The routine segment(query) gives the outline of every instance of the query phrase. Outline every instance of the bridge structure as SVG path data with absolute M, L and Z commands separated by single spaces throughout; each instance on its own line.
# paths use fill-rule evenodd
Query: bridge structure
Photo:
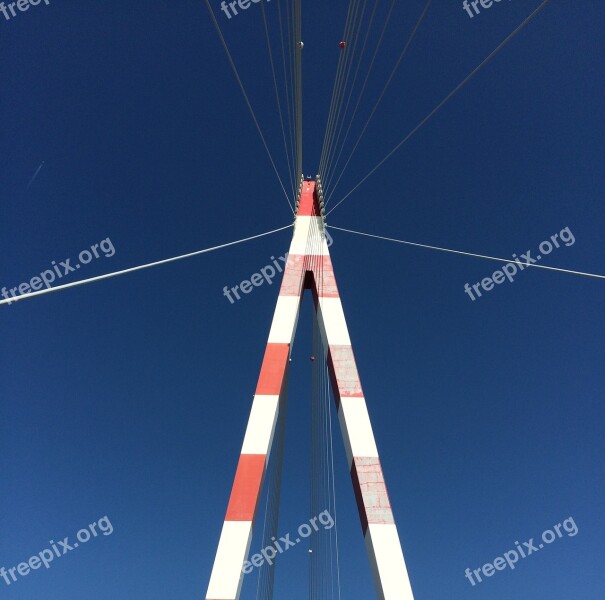
M 240 596 L 263 488 L 271 461 L 282 461 L 282 452 L 272 452 L 286 408 L 288 374 L 301 303 L 305 289 L 312 292 L 314 304 L 314 317 L 321 344 L 321 354 L 313 359 L 326 363 L 343 439 L 362 530 L 377 597 L 382 600 L 413 600 L 413 595 L 364 394 L 359 376 L 327 242 L 324 201 L 320 176 L 314 181 L 301 179 L 297 198 L 294 231 L 249 417 L 205 600 L 238 600 Z M 281 471 L 281 464 L 276 464 L 277 471 Z

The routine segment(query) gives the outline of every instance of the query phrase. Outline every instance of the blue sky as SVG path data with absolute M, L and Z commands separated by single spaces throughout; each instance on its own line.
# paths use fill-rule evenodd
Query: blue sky
M 603 496 L 604 282 L 534 269 L 472 301 L 463 288 L 493 274 L 496 263 L 407 247 L 333 231 L 332 258 L 414 591 L 418 600 L 601 599 L 605 593 Z M 114 528 L 110 536 L 101 536 L 8 586 L 0 578 L 0 597 L 10 599 L 191 599 L 204 597 L 276 299 L 278 284 L 263 286 L 233 305 L 221 294 L 288 250 L 289 230 L 269 237 L 140 273 L 0 307 L 4 354 L 0 369 L 0 450 L 2 458 L 0 565 L 8 569 L 106 515 Z M 71 281 L 219 244 L 287 225 L 292 217 L 201 1 L 66 2 L 52 0 L 6 21 L 0 14 L 0 150 L 0 285 L 12 288 L 109 237 L 116 253 L 100 256 L 68 276 Z M 332 214 L 327 224 L 429 244 L 504 257 L 527 252 L 568 226 L 576 243 L 554 250 L 542 264 L 597 273 L 605 273 L 602 149 L 605 132 L 601 2 L 552 2 L 391 159 Z M 435 2 L 333 198 L 336 203 L 539 3 L 519 0 L 496 4 L 471 20 L 457 1 Z M 316 173 L 347 4 L 341 2 L 303 3 L 304 171 Z M 287 533 L 308 519 L 311 302 L 305 299 L 291 371 L 280 533 Z M 281 173 L 286 174 L 259 5 L 229 21 L 217 14 Z M 335 452 L 343 598 L 372 598 L 373 589 L 339 431 Z M 463 575 L 571 516 L 579 530 L 473 587 Z M 397 7 L 361 112 L 367 115 L 424 3 L 414 0 Z M 300 546 L 286 553 L 277 574 L 277 598 L 306 598 L 306 550 Z M 246 584 L 242 598 L 254 598 L 254 584 Z

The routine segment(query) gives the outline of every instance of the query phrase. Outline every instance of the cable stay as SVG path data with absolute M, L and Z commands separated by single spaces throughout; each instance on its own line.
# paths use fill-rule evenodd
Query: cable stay
M 347 135 L 365 91 L 369 78 L 375 64 L 377 55 L 381 46 L 397 0 L 392 0 L 389 8 L 380 34 L 363 83 L 347 130 Z M 331 142 L 333 126 L 330 118 L 327 125 L 319 171 L 322 175 L 325 173 L 327 166 L 331 161 L 333 153 Z M 369 34 L 375 15 L 378 5 L 378 0 L 374 6 L 369 22 L 366 33 L 366 39 Z M 330 109 L 332 118 L 333 106 L 336 102 L 334 97 Z M 339 68 L 344 60 L 341 56 L 341 60 L 339 63 Z M 347 34 L 347 30 L 345 28 L 345 38 Z
M 296 186 L 298 177 L 296 173 L 296 168 L 294 162 L 293 148 L 287 145 L 283 113 L 278 86 L 275 66 L 267 18 L 265 9 L 264 2 L 261 2 L 261 10 L 263 21 L 266 40 L 274 87 L 276 102 L 277 106 L 282 137 L 288 170 L 289 177 L 292 190 L 292 198 L 294 201 L 296 194 Z
M 295 128 L 296 134 L 295 138 L 296 144 L 296 173 L 299 180 L 302 175 L 302 128 L 303 124 L 302 119 L 302 51 L 304 45 L 302 39 L 302 27 L 301 0 L 294 0 L 293 15 L 293 29 L 296 40 L 296 44 L 293 46 L 295 71 L 295 117 L 296 121 Z
M 326 216 L 330 214 L 353 193 L 394 154 L 425 124 L 467 83 L 505 47 L 521 30 L 535 18 L 538 14 L 551 0 L 545 0 L 523 21 L 477 66 L 472 71 L 423 119 L 378 163 L 329 211 Z
M 245 238 L 231 242 L 181 255 L 129 268 L 114 272 L 93 277 L 83 280 L 73 282 L 8 298 L 0 301 L 0 305 L 9 304 L 37 296 L 55 292 L 69 288 L 79 286 L 114 277 L 173 262 L 214 251 L 263 237 L 291 228 L 294 225 L 290 224 L 283 227 Z
M 218 35 L 226 54 L 240 88 L 264 147 L 274 170 L 287 201 L 293 214 L 296 214 L 293 205 L 289 198 L 272 155 L 270 151 L 246 91 L 221 29 L 211 6 L 209 0 L 205 0 L 206 5 L 216 29 Z
M 431 4 L 432 0 L 427 0 L 424 8 L 405 44 L 375 104 L 351 151 L 349 157 L 341 171 L 341 173 L 336 182 L 333 189 L 335 190 L 360 143 L 362 138 L 366 131 L 388 88 L 392 81 L 416 34 L 426 15 Z M 340 157 L 345 147 L 346 136 L 334 165 L 334 171 L 340 161 Z M 326 188 L 329 188 L 332 173 L 326 171 Z M 326 201 L 326 205 L 333 194 L 332 190 Z
M 290 154 L 292 158 L 292 170 L 294 178 L 293 185 L 293 203 L 295 203 L 297 192 L 297 188 L 299 177 L 296 172 L 294 119 L 294 103 L 293 92 L 292 71 L 288 69 L 287 65 L 290 62 L 286 60 L 286 48 L 291 48 L 292 43 L 289 37 L 285 40 L 282 18 L 281 2 L 277 2 L 277 6 L 279 29 L 279 36 L 282 60 L 282 70 L 285 98 L 285 102 L 287 114 L 288 134 L 290 145 Z M 287 33 L 289 32 L 290 28 L 288 28 Z
M 605 275 L 566 269 L 521 261 L 520 259 L 503 258 L 451 249 L 388 237 L 366 233 L 330 225 L 329 228 L 367 237 L 403 244 L 416 247 L 460 255 L 507 263 L 517 264 L 522 266 L 523 268 L 528 267 L 560 272 L 574 275 L 600 279 L 605 279 Z
M 368 42 L 377 9 L 379 5 L 379 0 L 376 0 L 366 28 L 366 32 L 360 54 L 360 58 L 356 69 L 351 88 L 354 89 Z M 378 48 L 377 48 L 371 62 L 352 114 L 349 119 L 349 123 L 343 140 L 341 150 L 338 156 L 336 163 L 337 164 L 347 139 L 356 114 L 374 63 L 374 61 Z M 345 110 L 345 115 L 348 114 L 349 105 L 353 95 L 350 93 Z M 340 126 L 337 140 L 340 139 L 340 135 L 346 119 L 343 119 Z M 328 161 L 325 167 L 326 173 L 329 172 L 330 163 L 332 157 L 328 156 Z M 347 45 L 346 41 L 342 41 L 338 44 L 341 49 L 345 49 Z
M 336 117 L 341 99 L 341 90 L 346 79 L 347 67 L 350 61 L 350 52 L 340 53 L 337 67 L 336 76 L 334 81 L 332 94 L 320 160 L 319 169 L 319 173 L 322 173 L 327 159 Z M 349 3 L 343 36 L 344 40 L 349 39 L 355 29 L 356 15 L 357 17 L 359 6 L 359 2 L 354 1 Z
M 353 93 L 357 80 L 370 31 L 369 27 L 366 27 L 366 34 L 364 39 L 364 43 L 359 51 L 359 57 L 357 57 L 358 49 L 358 39 L 362 29 L 363 20 L 366 2 L 364 1 L 360 17 L 359 22 L 353 34 L 351 50 L 349 51 L 350 61 L 343 88 L 341 97 L 335 119 L 335 126 L 332 132 L 332 138 L 328 150 L 326 163 L 323 168 L 322 172 L 328 173 L 336 149 L 345 123 Z M 355 62 L 357 63 L 351 83 L 349 84 L 349 77 Z M 348 98 L 343 110 L 344 97 Z M 371 18 L 373 19 L 374 11 Z

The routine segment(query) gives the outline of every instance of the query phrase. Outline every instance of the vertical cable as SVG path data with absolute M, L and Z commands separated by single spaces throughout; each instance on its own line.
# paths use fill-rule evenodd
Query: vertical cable
M 294 27 L 296 42 L 294 50 L 295 54 L 295 85 L 296 93 L 295 97 L 296 103 L 296 124 L 297 164 L 297 174 L 302 175 L 302 144 L 303 140 L 302 129 L 303 124 L 302 105 L 302 29 L 301 6 L 301 0 L 294 0 L 293 14 L 294 18 Z
M 423 10 L 420 15 L 399 56 L 397 61 L 390 74 L 364 126 L 355 143 L 348 159 L 342 170 L 340 175 L 329 196 L 326 200 L 326 205 L 329 200 L 357 149 L 361 140 L 371 121 L 389 86 L 409 48 L 418 30 L 426 15 L 431 4 L 432 0 L 427 0 Z M 330 185 L 326 180 L 326 188 Z M 332 177 L 332 172 L 329 176 L 330 180 Z M 335 164 L 334 171 L 337 168 Z
M 366 5 L 366 0 L 363 0 L 360 13 L 359 11 L 360 5 L 357 5 L 352 26 L 351 37 L 347 52 L 345 52 L 346 68 L 345 75 L 342 81 L 335 117 L 326 155 L 326 160 L 324 164 L 322 175 L 326 174 L 332 160 L 333 149 L 338 139 L 338 132 L 340 132 L 346 116 L 346 110 L 343 114 L 343 107 L 346 95 L 350 96 L 352 92 L 352 85 L 349 85 L 350 73 L 357 58 L 358 48 L 357 43 L 363 22 Z M 359 69 L 360 60 L 357 63 Z
M 281 6 L 281 1 L 278 1 L 277 5 L 280 36 L 280 41 L 282 57 L 282 66 L 286 99 L 287 121 L 293 168 L 296 171 L 295 148 L 294 140 L 295 136 L 294 127 L 294 105 L 292 79 L 292 70 L 287 68 L 286 53 L 285 47 L 287 46 L 290 51 L 291 40 L 288 16 L 286 18 L 288 38 L 284 45 L 284 31 Z M 295 201 L 296 199 L 299 175 L 295 173 L 294 189 Z M 289 15 L 288 8 L 286 4 L 286 10 Z M 291 56 L 288 51 L 288 58 Z
M 334 112 L 336 107 L 338 94 L 346 63 L 346 55 L 341 52 L 338 60 L 336 73 L 327 120 L 319 167 L 319 173 L 323 175 L 323 170 L 325 162 L 328 145 L 328 140 L 331 136 L 332 125 L 334 118 Z M 349 34 L 353 19 L 354 10 L 357 6 L 354 0 L 350 0 L 342 39 L 346 40 Z
M 269 34 L 268 22 L 264 5 L 264 0 L 261 3 L 261 10 L 266 38 L 267 46 L 274 86 L 276 100 L 283 141 L 286 160 L 288 167 L 288 172 L 292 188 L 293 198 L 294 202 L 296 193 L 295 189 L 296 177 L 294 171 L 293 156 L 291 162 L 290 155 L 286 139 L 283 115 L 281 104 L 280 95 L 278 89 L 277 79 L 270 37 Z

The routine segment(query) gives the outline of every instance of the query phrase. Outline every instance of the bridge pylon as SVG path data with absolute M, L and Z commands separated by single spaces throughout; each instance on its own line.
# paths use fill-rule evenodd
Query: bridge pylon
M 294 340 L 301 302 L 305 289 L 310 289 L 314 297 L 315 313 L 323 345 L 333 392 L 367 551 L 378 600 L 413 600 L 413 595 L 395 522 L 368 411 L 336 282 L 326 235 L 324 203 L 319 175 L 315 181 L 301 179 L 296 207 L 296 217 L 292 239 L 238 464 L 205 600 L 239 600 L 244 576 L 243 567 L 248 558 L 255 519 L 271 451 L 280 409 L 284 407 L 291 348 Z

